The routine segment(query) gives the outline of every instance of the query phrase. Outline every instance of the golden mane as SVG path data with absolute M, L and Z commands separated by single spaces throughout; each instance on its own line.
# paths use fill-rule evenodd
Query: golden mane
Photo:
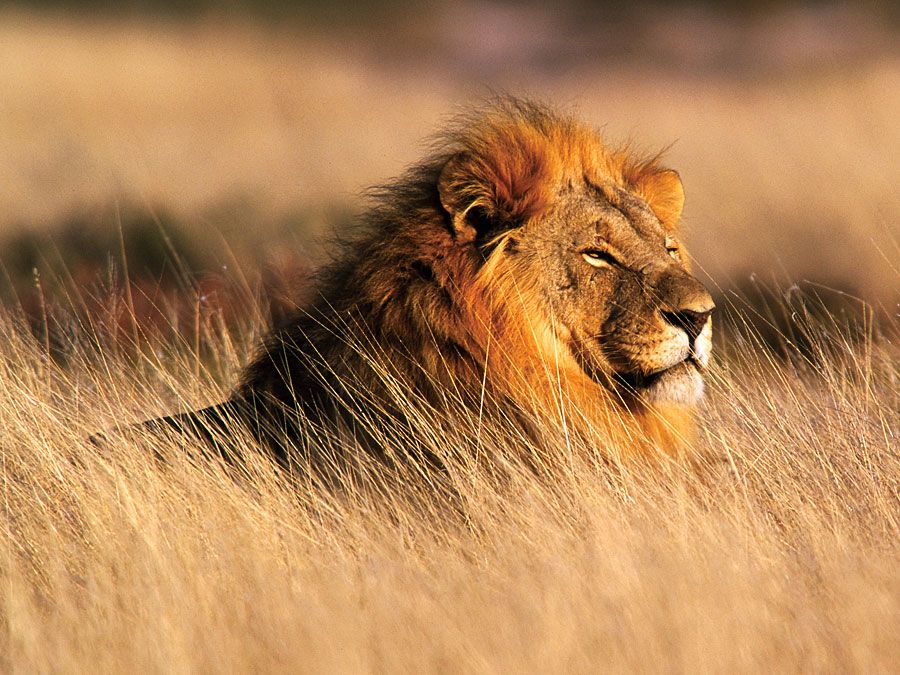
M 441 153 L 430 163 L 446 167 L 444 174 L 447 187 L 469 205 L 497 205 L 497 217 L 516 222 L 538 216 L 556 197 L 555 188 L 585 180 L 599 182 L 608 178 L 645 198 L 663 222 L 672 227 L 677 224 L 683 198 L 680 182 L 671 180 L 678 175 L 660 168 L 658 155 L 647 157 L 622 149 L 610 149 L 594 128 L 535 104 L 515 99 L 501 99 L 485 111 L 461 118 L 453 129 L 440 137 Z

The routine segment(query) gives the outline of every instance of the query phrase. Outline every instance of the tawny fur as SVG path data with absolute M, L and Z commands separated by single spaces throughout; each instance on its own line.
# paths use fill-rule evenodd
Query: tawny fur
M 705 290 L 691 277 L 685 263 L 671 260 L 662 241 L 677 229 L 684 197 L 678 175 L 650 161 L 607 148 L 596 130 L 532 103 L 505 98 L 459 121 L 437 141 L 435 153 L 395 182 L 376 190 L 361 233 L 344 246 L 344 258 L 323 273 L 317 301 L 267 338 L 255 359 L 247 367 L 231 400 L 215 409 L 239 417 L 284 457 L 300 428 L 292 421 L 295 414 L 318 425 L 345 424 L 360 431 L 359 410 L 394 424 L 405 415 L 392 383 L 437 407 L 447 400 L 505 411 L 505 420 L 518 417 L 537 430 L 558 428 L 590 438 L 601 453 L 679 451 L 692 428 L 690 405 L 652 405 L 614 383 L 619 371 L 652 372 L 652 353 L 679 331 L 664 319 L 692 302 L 708 315 Z M 551 255 L 528 233 L 552 230 L 551 245 L 567 237 L 570 229 L 592 227 L 594 200 L 621 230 L 625 218 L 634 227 L 633 244 L 620 246 L 621 278 L 586 267 L 575 249 L 563 251 L 555 272 L 571 281 L 550 283 L 539 261 Z M 605 324 L 592 327 L 589 306 L 607 305 Z M 161 420 L 179 429 L 198 418 L 189 414 Z M 610 339 L 578 339 L 607 330 Z M 557 302 L 555 287 L 564 289 L 566 301 Z M 634 305 L 626 313 L 615 309 L 625 302 Z M 580 286 L 596 295 L 580 298 Z M 613 302 L 616 291 L 628 296 Z

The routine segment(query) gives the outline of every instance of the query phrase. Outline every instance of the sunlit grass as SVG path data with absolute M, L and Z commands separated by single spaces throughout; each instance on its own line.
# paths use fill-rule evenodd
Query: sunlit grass
M 451 425 L 403 391 L 412 427 L 376 430 L 385 444 L 413 455 L 425 448 L 438 454 L 446 470 L 440 474 L 414 461 L 388 466 L 354 453 L 346 440 L 320 431 L 310 440 L 337 463 L 336 478 L 327 489 L 298 470 L 288 476 L 244 442 L 248 462 L 239 469 L 188 457 L 178 439 L 115 430 L 102 448 L 84 441 L 95 431 L 220 399 L 260 326 L 204 335 L 216 354 L 199 363 L 189 344 L 173 349 L 146 342 L 141 351 L 99 349 L 86 336 L 63 368 L 47 359 L 39 343 L 7 314 L 0 365 L 0 445 L 3 449 L 2 661 L 5 671 L 300 669 L 319 672 L 457 670 L 488 672 L 615 669 L 887 671 L 897 662 L 900 579 L 897 574 L 900 384 L 897 348 L 884 334 L 892 325 L 866 331 L 796 319 L 813 340 L 801 351 L 784 342 L 788 358 L 774 355 L 747 332 L 728 339 L 712 374 L 693 464 L 619 465 L 574 439 L 538 446 L 509 427 L 477 433 L 476 410 Z

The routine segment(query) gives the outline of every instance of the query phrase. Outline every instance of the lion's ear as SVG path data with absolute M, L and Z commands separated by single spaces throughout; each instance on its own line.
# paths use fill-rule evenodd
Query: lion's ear
M 490 198 L 490 191 L 477 176 L 477 171 L 473 161 L 467 154 L 459 153 L 449 159 L 440 172 L 437 183 L 438 194 L 442 207 L 450 215 L 454 232 L 458 241 L 465 243 L 484 239 L 502 229 L 502 222 L 496 206 Z
M 470 177 L 467 181 L 466 169 L 467 159 L 464 154 L 457 154 L 450 158 L 442 168 L 437 181 L 437 191 L 443 209 L 450 215 L 455 233 L 458 239 L 465 241 L 475 240 L 478 231 L 468 221 L 467 214 L 478 197 L 473 188 Z
M 459 153 L 451 157 L 442 168 L 437 181 L 437 190 L 442 207 L 451 216 L 455 235 L 462 241 L 484 240 L 521 225 L 528 219 L 540 213 L 550 199 L 550 183 L 546 163 L 533 149 L 498 143 L 498 147 L 482 154 Z
M 641 174 L 637 180 L 635 187 L 637 191 L 648 203 L 663 225 L 669 229 L 675 229 L 680 221 L 685 199 L 683 185 L 679 175 L 675 170 L 665 169 L 647 171 Z

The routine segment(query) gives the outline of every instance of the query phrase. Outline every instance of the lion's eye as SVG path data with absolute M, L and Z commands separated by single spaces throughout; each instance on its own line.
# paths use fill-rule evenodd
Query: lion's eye
M 598 268 L 608 267 L 616 263 L 615 258 L 608 253 L 604 251 L 596 249 L 590 249 L 582 252 L 583 259 L 589 264 Z

